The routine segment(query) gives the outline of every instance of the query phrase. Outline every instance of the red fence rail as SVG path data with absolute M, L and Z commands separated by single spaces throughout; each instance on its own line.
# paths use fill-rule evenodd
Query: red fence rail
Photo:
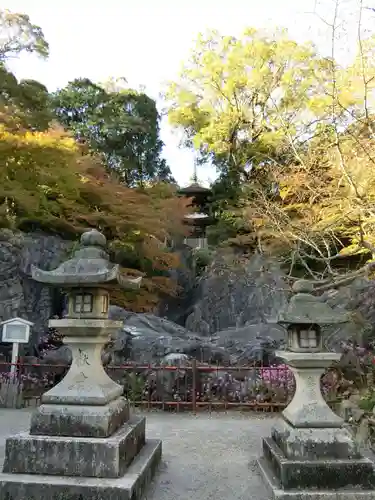
M 106 370 L 110 377 L 124 387 L 124 394 L 132 405 L 142 407 L 149 410 L 153 408 L 168 410 L 182 411 L 187 409 L 194 412 L 204 409 L 208 410 L 245 409 L 270 412 L 283 410 L 292 398 L 295 390 L 295 382 L 293 374 L 286 365 L 268 367 L 258 366 L 215 366 L 198 364 L 195 359 L 187 366 L 135 365 L 107 366 Z M 39 402 L 42 394 L 51 388 L 63 378 L 69 367 L 68 365 L 34 364 L 18 363 L 13 378 L 17 383 L 25 405 L 32 401 Z M 323 392 L 329 403 L 335 403 L 334 381 L 329 381 L 329 373 L 322 383 Z M 11 363 L 0 363 L 0 389 L 5 388 L 11 377 Z

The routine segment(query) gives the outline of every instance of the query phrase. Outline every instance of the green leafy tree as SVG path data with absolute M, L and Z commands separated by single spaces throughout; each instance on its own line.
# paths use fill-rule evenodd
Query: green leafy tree
M 23 52 L 34 53 L 44 58 L 48 57 L 49 51 L 49 46 L 40 27 L 32 23 L 28 15 L 19 13 L 14 13 L 8 10 L 0 9 L 0 63 L 5 61 L 10 58 L 16 57 Z
M 159 137 L 159 115 L 157 111 L 155 101 L 143 93 L 110 85 L 103 86 L 95 84 L 87 79 L 77 79 L 69 84 L 54 95 L 53 104 L 58 120 L 66 127 L 71 130 L 79 141 L 86 142 L 91 152 L 101 154 L 108 169 L 112 172 L 116 172 L 122 182 L 128 186 L 142 186 L 154 181 L 172 181 L 170 169 L 161 155 L 163 144 Z
M 313 133 L 317 117 L 322 120 L 328 117 L 329 94 L 324 92 L 330 62 L 318 56 L 313 46 L 309 44 L 300 44 L 288 38 L 287 32 L 282 30 L 270 36 L 254 29 L 247 29 L 241 38 L 220 35 L 216 30 L 206 37 L 200 36 L 196 46 L 178 81 L 170 83 L 165 95 L 168 105 L 170 123 L 185 132 L 186 143 L 199 151 L 203 159 L 209 158 L 222 174 L 234 185 L 249 181 L 263 171 L 271 168 L 274 163 L 287 162 L 293 154 L 293 149 L 296 141 Z
M 10 124 L 14 127 L 24 127 L 34 130 L 43 130 L 47 129 L 52 118 L 52 113 L 49 103 L 48 91 L 44 85 L 33 80 L 23 80 L 19 82 L 13 74 L 6 66 L 7 60 L 17 57 L 23 52 L 34 53 L 44 58 L 48 57 L 49 46 L 40 27 L 32 23 L 26 14 L 13 13 L 8 10 L 0 9 L 0 117 L 2 122 Z
M 33 80 L 22 80 L 18 82 L 15 76 L 4 65 L 0 63 L 0 116 L 2 123 L 7 123 L 13 127 L 27 128 L 36 131 L 42 131 L 48 129 L 49 125 L 54 117 L 50 104 L 50 98 L 47 88 L 42 84 Z

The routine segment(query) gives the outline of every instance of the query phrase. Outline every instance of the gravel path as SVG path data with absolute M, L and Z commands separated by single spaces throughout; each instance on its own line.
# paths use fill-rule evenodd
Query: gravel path
M 271 418 L 234 412 L 230 413 L 209 414 L 203 413 L 194 416 L 187 414 L 173 414 L 158 412 L 145 413 L 147 420 L 147 433 L 149 437 L 163 439 L 163 462 L 157 475 L 144 500 L 269 500 L 254 462 L 260 453 L 260 437 L 268 435 L 273 421 Z M 7 435 L 28 429 L 30 410 L 2 410 L 0 412 L 0 453 L 3 461 L 5 439 Z

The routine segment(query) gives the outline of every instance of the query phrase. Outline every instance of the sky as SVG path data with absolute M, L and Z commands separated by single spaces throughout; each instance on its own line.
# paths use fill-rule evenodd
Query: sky
M 160 110 L 164 107 L 159 95 L 167 81 L 177 79 L 182 63 L 186 60 L 198 33 L 217 28 L 222 34 L 239 35 L 246 27 L 265 28 L 271 29 L 277 26 L 288 28 L 291 36 L 300 42 L 310 40 L 316 43 L 321 52 L 328 54 L 331 46 L 330 39 L 331 33 L 325 21 L 332 19 L 334 0 L 200 0 L 181 1 L 171 0 L 110 0 L 95 2 L 88 0 L 65 0 L 59 3 L 48 0 L 2 0 L 1 8 L 28 14 L 34 24 L 41 26 L 50 45 L 50 57 L 46 62 L 29 55 L 22 56 L 9 65 L 18 78 L 32 78 L 45 84 L 50 91 L 63 87 L 72 79 L 86 77 L 96 82 L 102 82 L 111 77 L 125 77 L 130 88 L 138 88 L 143 85 L 147 94 L 156 99 Z M 193 174 L 194 152 L 179 147 L 181 136 L 169 127 L 167 119 L 163 117 L 161 125 L 161 137 L 165 144 L 163 154 L 171 168 L 173 174 L 181 185 L 187 184 Z M 360 0 L 340 0 L 340 18 L 343 23 L 338 31 L 337 56 L 347 61 L 352 55 L 351 49 L 355 46 L 355 17 Z M 198 172 L 200 180 L 206 183 L 214 179 L 216 174 L 212 167 L 202 167 Z M 367 5 L 374 4 L 375 0 L 368 0 Z M 365 19 L 372 17 L 369 10 Z

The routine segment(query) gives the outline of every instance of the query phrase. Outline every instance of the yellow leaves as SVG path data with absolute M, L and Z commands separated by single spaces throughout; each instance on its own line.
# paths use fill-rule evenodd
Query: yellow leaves
M 257 28 L 249 27 L 245 29 L 243 33 L 244 38 L 251 39 L 255 38 L 255 37 L 258 32 Z
M 358 244 L 359 243 L 355 243 L 342 248 L 339 252 L 339 254 L 342 256 L 352 255 L 355 253 L 359 253 L 360 249 L 363 253 L 363 249 L 361 249 L 360 248 Z
M 47 150 L 50 148 L 54 150 L 59 150 L 74 153 L 78 153 L 78 147 L 74 139 L 66 135 L 62 135 L 55 131 L 51 133 L 49 131 L 45 132 L 32 132 L 30 131 L 20 132 L 16 134 L 13 132 L 8 130 L 4 125 L 0 124 L 0 140 L 8 144 L 12 143 L 15 148 L 24 148 L 33 147 L 44 148 Z
M 331 111 L 332 103 L 332 99 L 329 94 L 323 95 L 325 94 L 317 94 L 310 97 L 306 102 L 307 107 L 314 115 L 321 116 Z
M 265 221 L 265 219 L 260 217 L 254 217 L 251 219 L 253 224 L 254 228 L 259 229 L 264 225 Z
M 302 256 L 313 269 L 317 262 L 334 268 L 336 259 L 333 255 L 339 255 L 338 266 L 347 265 L 351 258 L 354 266 L 363 261 L 363 256 L 368 254 L 368 249 L 363 247 L 360 234 L 364 233 L 364 240 L 375 247 L 375 164 L 371 154 L 375 149 L 375 142 L 361 122 L 357 122 L 345 133 L 339 135 L 339 151 L 329 128 L 320 127 L 316 136 L 310 143 L 308 151 L 300 152 L 302 164 L 274 166 L 272 172 L 274 180 L 278 188 L 277 197 L 268 197 L 260 190 L 253 190 L 244 216 L 251 220 L 256 219 L 253 229 L 263 242 L 265 247 L 273 252 L 279 252 L 294 263 L 296 254 Z
M 78 177 L 81 183 L 86 184 L 88 181 L 89 183 L 89 179 L 88 177 L 83 175 L 79 175 Z

